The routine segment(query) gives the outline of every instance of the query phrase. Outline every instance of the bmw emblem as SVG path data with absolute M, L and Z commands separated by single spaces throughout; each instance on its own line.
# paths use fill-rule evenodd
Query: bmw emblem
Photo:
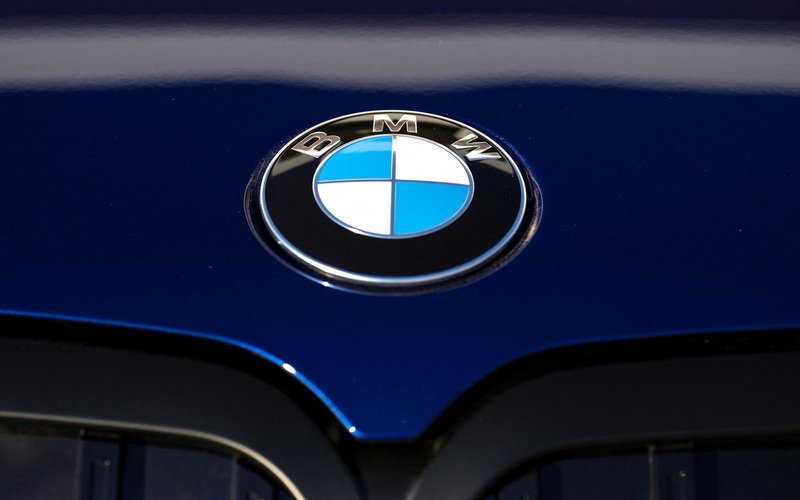
M 246 199 L 247 212 L 251 228 L 268 249 L 280 259 L 323 283 L 364 291 L 399 293 L 417 292 L 462 284 L 495 270 L 524 247 L 536 229 L 541 212 L 540 194 L 535 182 L 495 141 L 469 126 L 442 116 L 410 111 L 371 111 L 340 117 L 312 127 L 288 142 L 275 156 L 264 161 L 252 179 Z

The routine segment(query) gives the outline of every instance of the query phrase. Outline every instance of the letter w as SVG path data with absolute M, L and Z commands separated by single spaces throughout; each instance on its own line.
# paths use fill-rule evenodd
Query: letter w
M 473 150 L 466 154 L 466 158 L 471 160 L 498 159 L 502 157 L 498 152 L 487 152 L 492 148 L 488 143 L 481 141 L 472 141 L 478 137 L 474 134 L 470 133 L 453 143 L 452 146 L 457 149 L 469 149 Z

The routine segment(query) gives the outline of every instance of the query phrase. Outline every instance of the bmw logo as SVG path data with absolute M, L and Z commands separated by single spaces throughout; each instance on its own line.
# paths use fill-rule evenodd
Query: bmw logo
M 251 228 L 268 249 L 280 259 L 323 283 L 364 291 L 379 291 L 393 293 L 415 292 L 463 284 L 496 269 L 523 248 L 536 229 L 542 209 L 537 183 L 496 142 L 473 128 L 449 118 L 413 111 L 371 111 L 340 117 L 312 127 L 288 142 L 275 156 L 261 164 L 249 186 L 245 204 Z

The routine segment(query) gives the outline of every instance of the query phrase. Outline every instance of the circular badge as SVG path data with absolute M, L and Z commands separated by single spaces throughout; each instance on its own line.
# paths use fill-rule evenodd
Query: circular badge
M 444 117 L 412 111 L 371 111 L 337 118 L 308 129 L 284 146 L 271 160 L 262 164 L 248 187 L 247 212 L 253 230 L 274 254 L 323 282 L 359 289 L 404 292 L 464 283 L 496 268 L 522 248 L 535 231 L 541 212 L 540 194 L 535 183 L 496 142 L 469 126 Z

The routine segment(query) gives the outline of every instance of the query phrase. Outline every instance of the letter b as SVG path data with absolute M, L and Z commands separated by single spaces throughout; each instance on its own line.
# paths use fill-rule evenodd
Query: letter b
M 335 135 L 328 135 L 321 131 L 317 131 L 310 134 L 296 144 L 290 149 L 313 157 L 318 158 L 337 145 L 341 142 L 340 137 Z

